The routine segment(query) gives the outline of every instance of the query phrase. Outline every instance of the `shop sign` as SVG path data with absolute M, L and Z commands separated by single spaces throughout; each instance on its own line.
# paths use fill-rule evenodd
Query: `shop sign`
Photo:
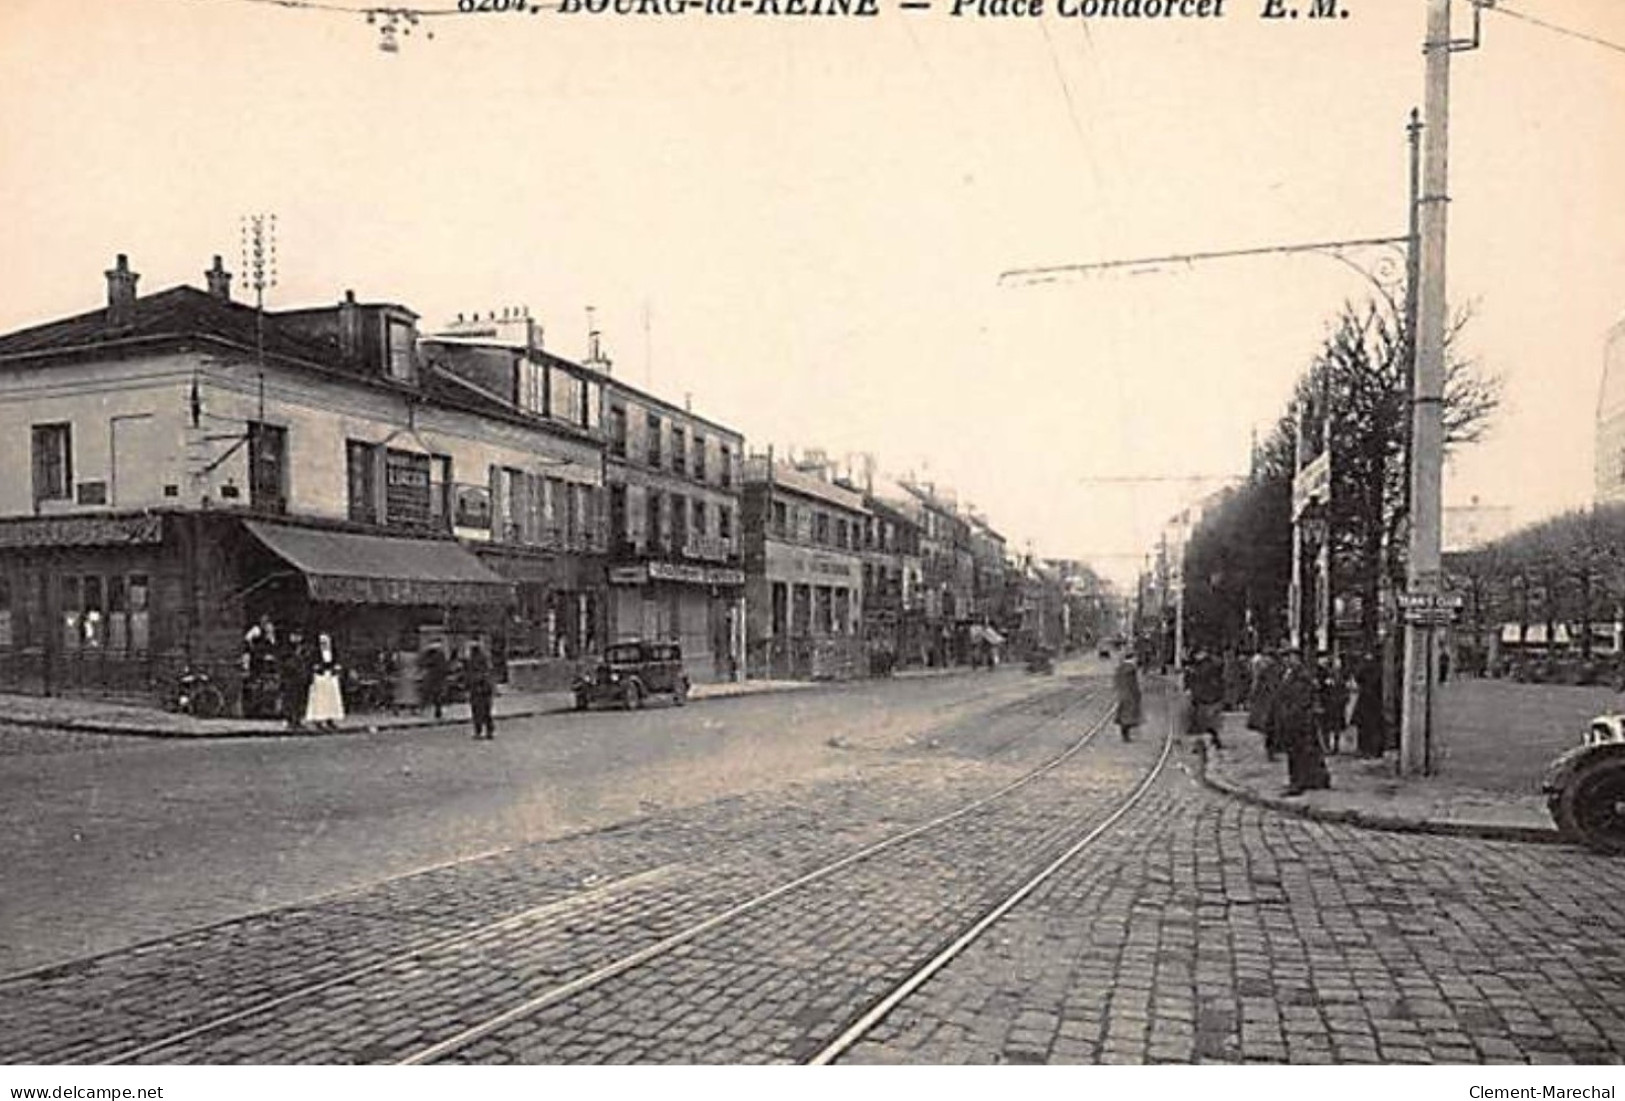
M 648 578 L 655 580 L 666 580 L 705 585 L 738 585 L 744 583 L 743 571 L 733 569 L 661 562 L 650 562 L 647 567 Z
M 781 578 L 811 576 L 853 580 L 857 572 L 855 559 L 824 553 L 777 545 L 770 543 L 767 548 L 767 566 L 770 576 Z
M 643 566 L 619 566 L 609 568 L 607 579 L 609 584 L 616 585 L 640 585 L 646 583 L 649 577 L 648 570 Z

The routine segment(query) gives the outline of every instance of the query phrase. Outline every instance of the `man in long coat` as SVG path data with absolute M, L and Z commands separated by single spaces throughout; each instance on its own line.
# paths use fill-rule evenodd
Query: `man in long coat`
M 1358 752 L 1362 757 L 1381 758 L 1386 747 L 1387 733 L 1384 707 L 1381 663 L 1375 656 L 1366 655 L 1358 667 L 1356 696 L 1353 718 L 1357 733 Z
M 1216 657 L 1203 651 L 1197 651 L 1187 677 L 1187 686 L 1190 698 L 1191 718 L 1189 733 L 1206 733 L 1210 735 L 1214 748 L 1221 748 L 1220 729 L 1224 694 L 1223 671 Z
M 1114 690 L 1116 698 L 1115 720 L 1119 727 L 1123 741 L 1131 741 L 1133 728 L 1141 724 L 1143 720 L 1142 697 L 1137 667 L 1133 658 L 1126 653 L 1114 671 Z
M 1330 787 L 1317 720 L 1317 688 L 1314 674 L 1298 655 L 1294 654 L 1287 659 L 1272 710 L 1273 727 L 1279 747 L 1287 753 L 1288 785 L 1284 795 L 1298 795 L 1305 791 Z

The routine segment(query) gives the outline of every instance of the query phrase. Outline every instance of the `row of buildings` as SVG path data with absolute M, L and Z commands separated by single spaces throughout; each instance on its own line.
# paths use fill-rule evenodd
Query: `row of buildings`
M 516 686 L 558 687 L 609 642 L 645 637 L 680 641 L 694 681 L 756 676 L 843 677 L 876 665 L 962 662 L 1015 634 L 1026 642 L 1059 644 L 1059 587 L 1039 566 L 1013 562 L 1003 539 L 982 516 L 927 483 L 877 480 L 873 464 L 841 470 L 823 454 L 748 454 L 741 432 L 624 382 L 592 338 L 580 363 L 546 350 L 540 325 L 523 310 L 463 318 L 429 333 L 406 306 L 345 297 L 334 306 L 272 311 L 236 302 L 218 256 L 199 287 L 143 295 L 124 255 L 106 273 L 105 306 L 0 336 L 0 457 L 18 476 L 0 483 L 0 683 L 11 690 L 163 694 L 188 665 L 233 681 L 247 628 L 267 616 L 284 628 L 329 632 L 353 666 L 383 665 L 436 639 L 484 638 Z

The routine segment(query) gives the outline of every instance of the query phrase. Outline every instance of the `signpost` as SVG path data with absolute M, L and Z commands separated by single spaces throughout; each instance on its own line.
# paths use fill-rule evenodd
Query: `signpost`
M 1464 599 L 1460 594 L 1436 592 L 1408 592 L 1398 594 L 1397 601 L 1407 623 L 1422 625 L 1442 626 L 1451 623 L 1464 606 Z

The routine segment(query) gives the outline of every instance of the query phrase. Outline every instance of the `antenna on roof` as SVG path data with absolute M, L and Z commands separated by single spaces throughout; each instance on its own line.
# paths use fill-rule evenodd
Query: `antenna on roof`
M 277 216 L 272 213 L 245 215 L 241 220 L 242 269 L 255 293 L 255 325 L 258 392 L 258 419 L 263 422 L 265 414 L 264 349 L 264 306 L 265 290 L 277 286 L 276 229 Z

